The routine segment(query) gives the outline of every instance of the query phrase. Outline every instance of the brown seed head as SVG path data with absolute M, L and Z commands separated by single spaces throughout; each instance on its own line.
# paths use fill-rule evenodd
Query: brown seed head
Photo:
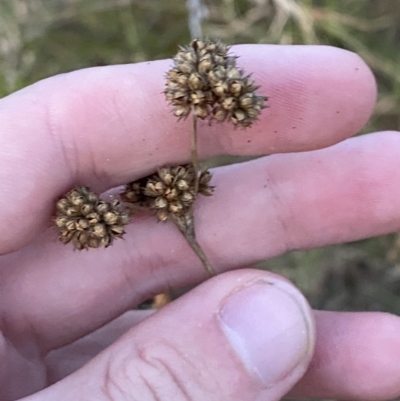
M 168 71 L 165 93 L 166 99 L 173 107 L 175 116 L 179 118 L 185 118 L 191 113 L 202 119 L 208 118 L 220 121 L 231 121 L 235 126 L 246 127 L 251 126 L 265 107 L 266 97 L 257 95 L 258 88 L 249 76 L 245 76 L 243 71 L 236 66 L 236 57 L 228 54 L 229 48 L 224 44 L 207 40 L 195 40 L 189 45 L 180 49 L 177 55 L 173 58 L 174 64 L 172 69 Z
M 59 232 L 59 240 L 65 244 L 71 242 L 73 243 L 75 249 L 97 248 L 103 246 L 108 246 L 112 244 L 114 240 L 123 236 L 124 232 L 123 226 L 129 222 L 129 216 L 123 209 L 121 204 L 116 200 L 109 202 L 102 201 L 98 196 L 86 187 L 79 187 L 69 192 L 61 199 L 57 203 L 57 214 L 55 220 L 55 224 Z
M 194 188 L 195 180 L 195 172 L 192 164 L 183 166 L 167 167 L 161 168 L 157 173 L 128 184 L 125 191 L 121 196 L 124 201 L 142 208 L 154 211 L 159 221 L 167 221 L 172 214 L 178 217 L 183 217 L 189 210 L 193 206 L 196 196 Z M 211 178 L 211 174 L 207 171 L 202 171 L 199 177 L 199 194 L 210 196 L 213 191 L 213 187 L 209 185 Z M 133 190 L 134 187 L 137 194 L 136 198 L 141 200 L 132 202 L 129 195 Z M 162 189 L 162 193 L 153 190 L 155 187 Z M 149 183 L 152 190 L 149 192 Z

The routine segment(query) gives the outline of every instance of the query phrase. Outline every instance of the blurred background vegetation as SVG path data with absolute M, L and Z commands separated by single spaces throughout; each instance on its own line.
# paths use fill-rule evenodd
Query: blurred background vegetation
M 179 44 L 186 44 L 190 39 L 190 31 L 199 30 L 199 21 L 205 36 L 223 39 L 228 43 L 328 44 L 348 49 L 360 54 L 373 69 L 379 82 L 379 98 L 374 116 L 366 130 L 400 129 L 400 0 L 350 0 L 224 0 L 218 1 L 176 0 L 0 0 L 0 97 L 48 76 L 85 67 L 166 58 L 174 54 Z M 400 238 L 398 233 L 358 242 L 328 247 L 305 252 L 293 252 L 262 263 L 260 267 L 276 270 L 293 280 L 304 292 L 315 308 L 337 310 L 379 310 L 400 313 Z

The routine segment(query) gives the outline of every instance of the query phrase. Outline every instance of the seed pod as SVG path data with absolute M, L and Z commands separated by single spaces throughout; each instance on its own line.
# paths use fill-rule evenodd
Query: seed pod
M 158 210 L 156 214 L 157 217 L 159 221 L 161 221 L 165 222 L 169 218 L 169 214 L 167 210 L 163 209 L 164 210 Z
M 69 221 L 67 217 L 65 216 L 60 216 L 55 219 L 55 223 L 58 228 L 63 228 L 65 227 L 67 222 Z
M 161 180 L 165 183 L 165 185 L 169 186 L 172 184 L 174 177 L 169 168 L 162 168 L 158 171 L 158 175 Z
M 79 194 L 75 190 L 73 196 L 70 197 L 70 201 L 73 206 L 80 206 L 85 202 L 84 197 Z
M 109 211 L 110 205 L 105 202 L 102 202 L 102 201 L 96 206 L 95 210 L 100 214 L 103 214 Z
M 183 205 L 179 202 L 173 202 L 168 205 L 168 209 L 171 213 L 175 214 L 179 214 L 181 213 L 183 209 Z
M 57 208 L 61 213 L 65 213 L 69 206 L 67 199 L 60 199 L 57 203 Z
M 165 192 L 165 196 L 167 200 L 171 202 L 172 201 L 176 200 L 178 196 L 179 191 L 178 188 L 174 187 L 170 188 L 168 188 Z
M 198 106 L 200 105 L 197 105 L 193 106 L 193 112 L 195 115 L 201 119 L 205 119 L 207 117 L 208 113 L 207 107 L 204 105 Z
M 216 120 L 220 122 L 225 121 L 228 115 L 228 111 L 224 110 L 221 106 L 218 106 L 214 108 L 213 112 L 213 116 Z
M 205 196 L 209 196 L 213 195 L 214 187 L 209 185 L 210 182 L 212 177 L 211 173 L 207 170 L 201 172 L 199 180 L 199 193 L 200 193 Z
M 92 212 L 86 216 L 89 222 L 92 226 L 98 223 L 99 223 L 101 218 L 99 214 L 95 212 Z
M 76 228 L 76 222 L 73 220 L 68 220 L 65 224 L 65 229 L 68 231 L 74 231 Z
M 196 90 L 194 91 L 201 90 L 203 86 L 203 84 L 202 79 L 199 73 L 192 73 L 188 79 L 188 85 L 191 90 Z
M 230 90 L 232 94 L 236 97 L 238 97 L 241 93 L 243 89 L 243 84 L 241 82 L 235 81 L 230 85 Z
M 154 207 L 157 209 L 165 209 L 168 205 L 168 201 L 164 198 L 163 197 L 159 197 L 154 200 Z
M 93 210 L 93 206 L 94 205 L 90 204 L 87 203 L 82 205 L 80 210 L 81 210 L 82 215 L 86 216 L 86 215 L 90 214 Z
M 84 230 L 88 229 L 90 225 L 87 219 L 81 218 L 76 223 L 76 229 L 79 230 Z
M 179 191 L 187 191 L 189 189 L 189 185 L 187 181 L 183 179 L 181 179 L 177 181 L 176 186 Z
M 65 212 L 66 216 L 71 217 L 78 216 L 79 214 L 79 207 L 71 206 L 67 208 Z
M 188 192 L 183 192 L 180 198 L 182 202 L 186 204 L 189 203 L 193 202 L 194 198 L 194 197 L 191 193 L 187 191 Z
M 107 225 L 113 225 L 117 224 L 119 216 L 116 212 L 106 212 L 103 217 L 104 221 Z

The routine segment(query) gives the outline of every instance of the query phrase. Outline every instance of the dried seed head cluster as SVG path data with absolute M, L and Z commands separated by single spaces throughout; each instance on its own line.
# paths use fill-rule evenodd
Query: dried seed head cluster
M 124 231 L 124 227 L 129 221 L 129 216 L 122 208 L 121 204 L 117 199 L 110 202 L 106 202 L 100 199 L 99 196 L 92 192 L 86 187 L 80 187 L 71 191 L 57 202 L 57 215 L 55 221 L 56 226 L 59 230 L 59 240 L 65 244 L 72 242 L 75 249 L 80 250 L 90 248 L 107 247 L 113 243 L 114 239 L 123 237 Z
M 198 194 L 212 196 L 214 187 L 210 185 L 211 175 L 208 171 L 201 171 L 197 146 L 197 128 L 198 118 L 212 120 L 219 122 L 229 121 L 236 126 L 245 128 L 250 126 L 256 121 L 268 98 L 257 94 L 258 85 L 236 65 L 237 58 L 229 54 L 229 48 L 225 44 L 208 40 L 194 40 L 191 44 L 181 49 L 174 58 L 173 68 L 167 73 L 166 87 L 164 91 L 167 101 L 173 106 L 175 116 L 179 118 L 193 117 L 190 151 L 192 164 L 161 168 L 158 172 L 126 185 L 125 190 L 121 195 L 123 205 L 119 201 L 105 202 L 86 187 L 80 187 L 71 191 L 57 202 L 57 215 L 54 222 L 58 229 L 60 241 L 66 244 L 71 242 L 76 249 L 107 247 L 124 234 L 124 227 L 129 221 L 129 214 L 122 208 L 129 206 L 132 211 L 141 210 L 148 210 L 154 213 L 159 221 L 171 220 L 183 235 L 210 275 L 216 274 L 206 255 L 197 241 L 195 229 L 194 204 Z
M 143 208 L 149 209 L 156 212 L 158 220 L 165 221 L 172 215 L 179 217 L 183 216 L 188 213 L 195 200 L 196 196 L 194 188 L 195 172 L 193 165 L 187 165 L 185 166 L 169 167 L 161 168 L 157 173 L 131 183 L 126 186 L 125 192 L 121 194 L 121 198 L 126 202 L 137 205 Z M 207 196 L 212 195 L 213 187 L 209 185 L 211 178 L 209 171 L 204 171 L 200 173 L 199 182 L 199 193 Z
M 210 118 L 221 122 L 229 119 L 235 126 L 248 127 L 257 119 L 262 109 L 266 107 L 265 102 L 267 98 L 256 94 L 258 87 L 249 76 L 245 76 L 243 71 L 236 66 L 236 58 L 228 54 L 229 48 L 224 44 L 207 40 L 194 40 L 191 44 L 181 49 L 174 58 L 174 66 L 167 74 L 167 80 L 165 92 L 166 98 L 174 108 L 174 115 L 180 118 L 186 117 L 192 112 L 201 119 Z

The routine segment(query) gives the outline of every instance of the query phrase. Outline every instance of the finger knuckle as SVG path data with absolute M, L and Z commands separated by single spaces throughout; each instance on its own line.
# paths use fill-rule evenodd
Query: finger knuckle
M 141 347 L 137 347 L 122 358 L 115 360 L 109 364 L 105 378 L 104 393 L 110 401 L 138 400 L 143 401 L 192 401 L 200 399 L 198 395 L 203 392 L 193 376 L 189 372 L 193 371 L 191 364 L 177 349 L 169 344 L 163 343 L 158 343 Z

